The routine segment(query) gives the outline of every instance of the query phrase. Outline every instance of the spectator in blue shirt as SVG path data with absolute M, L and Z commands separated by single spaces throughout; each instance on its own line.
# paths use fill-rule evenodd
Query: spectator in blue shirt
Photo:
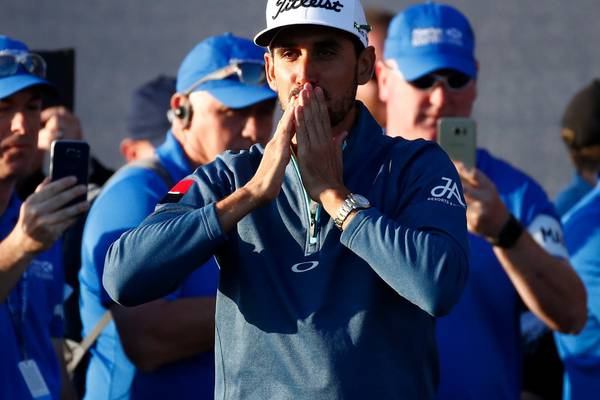
M 39 55 L 31 54 L 25 43 L 0 35 L 0 337 L 0 397 L 4 399 L 59 398 L 74 398 L 74 393 L 67 379 L 62 353 L 63 320 L 62 313 L 64 279 L 59 237 L 89 205 L 86 201 L 65 207 L 70 200 L 86 193 L 86 186 L 76 184 L 75 177 L 67 177 L 50 183 L 46 178 L 22 204 L 16 194 L 15 183 L 30 172 L 34 154 L 37 150 L 38 135 L 41 125 L 41 97 L 53 89 L 45 79 L 45 64 Z
M 583 330 L 577 335 L 566 335 L 555 332 L 555 338 L 560 357 L 563 361 L 565 371 L 563 389 L 563 400 L 584 400 L 597 398 L 600 393 L 600 184 L 595 189 L 574 206 L 563 218 L 567 247 L 571 256 L 571 261 L 575 269 L 581 277 L 588 292 L 588 320 Z
M 437 326 L 437 341 L 440 355 L 441 379 L 438 395 L 439 399 L 518 399 L 521 391 L 521 357 L 519 327 L 519 313 L 527 306 L 552 329 L 564 332 L 575 332 L 581 329 L 585 321 L 585 289 L 569 263 L 563 241 L 560 221 L 542 188 L 527 175 L 482 149 L 476 151 L 476 168 L 467 168 L 457 163 L 467 203 L 467 221 L 470 234 L 470 273 L 463 296 L 451 314 L 439 320 Z M 449 5 L 427 2 L 408 7 L 392 20 L 384 47 L 384 59 L 377 66 L 380 95 L 387 104 L 387 134 L 413 139 L 436 140 L 437 122 L 441 117 L 470 117 L 476 95 L 478 64 L 475 58 L 475 37 L 469 22 L 462 13 Z
M 561 136 L 567 148 L 570 157 L 575 167 L 575 173 L 571 183 L 558 194 L 554 202 L 558 213 L 562 216 L 574 205 L 593 189 L 597 185 L 600 168 L 600 80 L 595 79 L 579 91 L 570 101 L 563 114 Z

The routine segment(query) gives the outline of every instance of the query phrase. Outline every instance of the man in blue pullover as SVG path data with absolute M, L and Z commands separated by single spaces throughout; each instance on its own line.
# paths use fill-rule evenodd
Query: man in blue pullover
M 467 238 L 464 200 L 459 178 L 446 154 L 432 142 L 387 138 L 364 106 L 355 101 L 357 85 L 367 83 L 374 71 L 374 51 L 367 43 L 368 26 L 359 0 L 328 2 L 284 2 L 272 0 L 266 5 L 267 28 L 254 37 L 257 44 L 270 48 L 265 57 L 267 78 L 284 111 L 274 136 L 265 147 L 253 146 L 249 151 L 226 152 L 176 185 L 147 220 L 112 244 L 107 256 L 103 283 L 110 296 L 123 305 L 136 305 L 166 294 L 214 253 L 221 271 L 216 310 L 216 399 L 366 399 L 432 399 L 438 378 L 434 328 L 436 317 L 447 313 L 458 300 L 467 275 Z
M 568 261 L 559 218 L 542 188 L 532 178 L 480 148 L 477 152 L 476 168 L 468 169 L 460 165 L 458 169 L 465 192 L 470 246 L 470 273 L 463 297 L 450 315 L 437 321 L 437 337 L 440 354 L 441 381 L 438 399 L 518 399 L 520 395 L 521 360 L 519 314 L 527 307 L 552 329 L 564 332 L 576 332 L 583 326 L 586 316 L 584 287 Z M 474 34 L 466 17 L 453 7 L 432 2 L 410 6 L 391 21 L 384 49 L 384 61 L 377 64 L 381 98 L 387 103 L 387 135 L 416 139 L 436 140 L 438 120 L 443 117 L 469 117 L 476 97 L 477 63 L 474 56 Z
M 207 164 L 226 149 L 247 149 L 253 144 L 267 142 L 271 133 L 276 96 L 264 79 L 264 50 L 247 39 L 224 34 L 204 39 L 187 54 L 178 71 L 176 87 L 177 91 L 171 98 L 172 124 L 164 143 L 156 149 L 154 162 L 147 165 L 140 163 L 124 167 L 107 184 L 92 206 L 85 226 L 82 245 L 81 292 L 80 310 L 85 334 L 89 335 L 108 308 L 115 319 L 102 331 L 93 349 L 86 382 L 86 400 L 131 399 L 207 399 L 214 397 L 214 309 L 219 270 L 213 258 L 191 274 L 167 296 L 134 309 L 121 307 L 110 300 L 101 284 L 105 256 L 109 245 L 125 231 L 136 226 L 150 213 L 172 185 L 192 172 L 200 165 Z M 161 115 L 166 116 L 166 106 Z

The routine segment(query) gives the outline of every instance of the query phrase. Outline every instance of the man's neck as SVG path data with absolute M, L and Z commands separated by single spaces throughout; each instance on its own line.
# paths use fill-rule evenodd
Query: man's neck
M 12 180 L 9 181 L 5 180 L 0 180 L 0 215 L 4 214 L 7 208 L 15 187 L 15 182 Z
M 349 132 L 355 124 L 358 117 L 358 107 L 356 101 L 352 108 L 344 118 L 342 121 L 332 128 L 332 133 L 333 137 L 335 137 L 343 132 Z
M 598 171 L 580 170 L 579 173 L 580 177 L 585 181 L 591 186 L 594 187 L 597 185 L 598 179 Z

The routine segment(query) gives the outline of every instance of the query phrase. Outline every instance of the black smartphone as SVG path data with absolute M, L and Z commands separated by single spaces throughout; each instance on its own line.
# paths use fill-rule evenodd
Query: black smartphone
M 438 120 L 437 141 L 439 144 L 447 153 L 452 160 L 460 161 L 466 166 L 470 168 L 476 166 L 476 122 L 471 118 L 441 118 Z
M 64 177 L 73 176 L 77 177 L 77 184 L 82 184 L 87 186 L 88 182 L 89 146 L 85 141 L 71 140 L 55 140 L 51 146 L 50 177 L 53 182 Z M 68 203 L 65 207 L 86 200 L 86 195 L 82 195 Z

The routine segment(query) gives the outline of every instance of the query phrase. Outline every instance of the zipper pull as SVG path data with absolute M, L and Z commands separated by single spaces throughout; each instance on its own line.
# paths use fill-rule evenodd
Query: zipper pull
M 318 211 L 319 203 L 316 202 L 311 200 L 310 207 L 310 244 L 313 245 L 317 243 L 317 235 L 318 231 L 317 220 L 317 215 Z

